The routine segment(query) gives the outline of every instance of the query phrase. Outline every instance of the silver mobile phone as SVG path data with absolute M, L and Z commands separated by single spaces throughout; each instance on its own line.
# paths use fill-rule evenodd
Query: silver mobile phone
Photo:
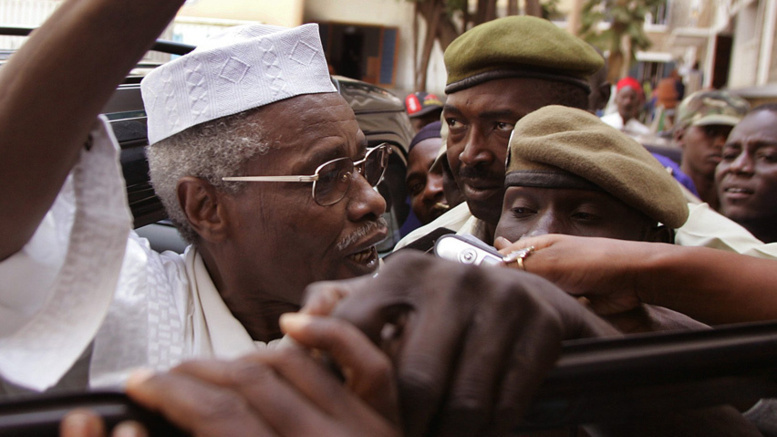
M 481 265 L 494 265 L 501 264 L 503 256 L 493 247 L 488 245 L 471 235 L 463 235 L 447 234 L 438 238 L 435 244 L 434 251 L 437 256 L 441 258 L 456 261 L 464 264 Z

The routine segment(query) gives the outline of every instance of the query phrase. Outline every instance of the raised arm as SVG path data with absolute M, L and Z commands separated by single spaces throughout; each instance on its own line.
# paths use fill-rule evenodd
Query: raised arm
M 573 295 L 585 296 L 590 300 L 595 311 L 601 314 L 612 314 L 633 309 L 639 302 L 663 306 L 682 313 L 707 324 L 718 324 L 777 319 L 777 262 L 709 248 L 558 235 L 546 235 L 540 237 L 525 239 L 510 245 L 504 240 L 495 243 L 503 253 L 534 245 L 535 249 L 524 261 L 526 270 L 544 277 Z
M 68 0 L 43 24 L 0 70 L 0 185 L 5 189 L 0 201 L 0 260 L 4 259 L 22 248 L 32 235 L 56 196 L 69 171 L 75 163 L 95 118 L 120 82 L 171 20 L 184 0 Z

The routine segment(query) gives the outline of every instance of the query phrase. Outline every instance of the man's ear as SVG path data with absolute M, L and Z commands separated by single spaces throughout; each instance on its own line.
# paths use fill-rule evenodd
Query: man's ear
M 599 88 L 600 95 L 602 96 L 602 101 L 604 106 L 607 107 L 606 106 L 610 99 L 611 95 L 612 87 L 610 83 L 609 82 L 605 82 L 600 85 Z M 604 109 L 605 108 L 600 108 L 600 109 Z
M 212 242 L 222 241 L 227 235 L 227 214 L 221 199 L 223 194 L 207 181 L 197 177 L 186 176 L 179 180 L 177 186 L 177 193 L 179 204 L 189 223 L 202 240 Z
M 675 144 L 679 145 L 680 148 L 684 148 L 684 144 L 683 139 L 685 129 L 683 128 L 675 128 L 673 132 L 673 139 Z

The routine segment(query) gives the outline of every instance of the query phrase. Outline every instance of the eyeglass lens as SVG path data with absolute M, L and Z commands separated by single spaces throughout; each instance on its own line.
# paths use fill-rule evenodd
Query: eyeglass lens
M 351 180 L 354 176 L 354 162 L 348 158 L 340 158 L 324 164 L 318 171 L 319 178 L 314 185 L 314 198 L 316 202 L 323 206 L 331 205 L 341 200 L 349 188 Z M 387 147 L 379 147 L 369 151 L 364 160 L 359 166 L 359 171 L 372 186 L 378 185 L 385 170 L 388 159 Z
M 361 165 L 361 173 L 372 187 L 379 183 L 386 169 L 388 159 L 387 146 L 382 146 L 370 151 Z

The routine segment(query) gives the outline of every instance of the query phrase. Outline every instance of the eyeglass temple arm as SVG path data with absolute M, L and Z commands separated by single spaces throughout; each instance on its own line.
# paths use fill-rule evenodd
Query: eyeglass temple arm
M 244 176 L 226 177 L 222 177 L 222 181 L 249 182 L 314 182 L 318 180 L 318 175 L 313 175 L 311 176 Z

